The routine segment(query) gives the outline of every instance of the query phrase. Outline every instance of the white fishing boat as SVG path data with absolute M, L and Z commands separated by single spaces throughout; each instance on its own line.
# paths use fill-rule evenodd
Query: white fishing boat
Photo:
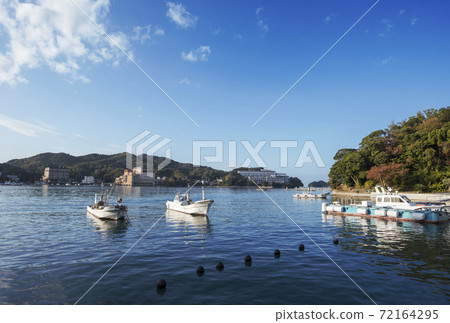
M 202 200 L 197 201 L 193 202 L 190 198 L 190 190 L 189 188 L 186 194 L 177 194 L 173 201 L 166 201 L 167 210 L 170 210 L 192 215 L 199 215 L 206 216 L 210 208 L 214 201 L 215 200 L 207 199 L 205 197 L 204 191 L 202 188 Z
M 337 201 L 329 204 L 325 203 L 322 204 L 322 212 L 334 215 L 345 215 L 363 217 L 379 218 L 397 221 L 404 221 L 428 223 L 441 223 L 449 221 L 449 213 L 447 207 L 441 204 L 419 203 L 414 203 L 404 195 L 401 195 L 389 188 L 387 190 L 380 186 L 376 186 L 374 195 L 375 201 L 362 201 L 361 204 L 351 204 L 345 205 L 338 202 Z
M 316 194 L 304 192 L 302 193 L 293 194 L 293 197 L 299 199 L 325 199 L 331 193 L 329 192 L 324 192 Z
M 87 206 L 87 212 L 91 215 L 99 219 L 106 220 L 111 220 L 116 221 L 125 218 L 127 215 L 127 207 L 122 204 L 122 199 L 119 197 L 116 204 L 109 204 L 109 198 L 111 193 L 107 194 L 106 200 L 103 199 L 103 187 L 100 200 L 97 200 L 97 194 L 95 194 L 95 199 L 94 204 Z
M 427 206 L 430 207 L 440 207 L 440 204 L 434 205 L 428 205 L 424 203 L 415 203 L 410 200 L 407 196 L 398 194 L 397 190 L 393 193 L 391 188 L 386 189 L 381 186 L 375 186 L 375 206 L 388 208 L 410 210 L 416 210 L 421 209 Z

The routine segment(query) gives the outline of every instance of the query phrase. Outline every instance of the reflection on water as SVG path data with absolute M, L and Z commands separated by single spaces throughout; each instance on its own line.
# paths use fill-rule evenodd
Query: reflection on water
M 102 235 L 107 236 L 112 236 L 115 234 L 125 233 L 127 231 L 128 225 L 126 221 L 127 220 L 121 219 L 117 221 L 107 220 L 102 220 L 95 217 L 88 213 L 87 212 L 87 217 L 90 221 L 90 223 L 94 228 L 102 233 Z
M 340 235 L 345 238 L 341 245 L 344 249 L 359 253 L 372 254 L 371 261 L 379 267 L 383 267 L 386 271 L 394 272 L 400 276 L 405 276 L 423 282 L 437 281 L 444 290 L 450 286 L 449 274 L 450 262 L 446 249 L 450 242 L 450 224 L 425 224 L 409 222 L 400 222 L 351 216 L 323 215 L 322 222 L 333 222 L 335 226 L 341 229 Z M 392 261 L 395 258 L 398 262 Z
M 126 186 L 121 186 L 119 189 L 119 194 L 124 197 L 132 197 L 137 198 L 141 197 L 141 187 L 139 186 L 132 186 L 134 187 Z
M 43 198 L 47 198 L 48 196 L 48 185 L 43 185 L 42 188 L 42 196 Z
M 179 231 L 184 231 L 185 242 L 188 243 L 193 239 L 199 234 L 201 235 L 200 240 L 203 242 L 206 234 L 211 234 L 212 228 L 208 216 L 194 216 L 187 214 L 171 210 L 167 210 L 166 217 L 166 222 L 175 229 Z M 192 230 L 192 236 L 189 234 Z

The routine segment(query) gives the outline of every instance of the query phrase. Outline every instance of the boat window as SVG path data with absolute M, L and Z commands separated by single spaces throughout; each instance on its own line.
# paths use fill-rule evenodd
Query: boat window
M 408 203 L 412 203 L 410 199 L 409 198 L 405 196 L 401 196 L 401 197 L 404 201 Z
M 377 203 L 382 202 L 382 198 L 381 197 L 377 197 Z

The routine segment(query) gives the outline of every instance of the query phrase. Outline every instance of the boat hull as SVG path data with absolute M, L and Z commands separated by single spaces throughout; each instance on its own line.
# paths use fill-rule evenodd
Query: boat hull
M 299 199 L 326 199 L 329 194 L 329 192 L 325 193 L 315 194 L 302 193 L 304 194 L 294 194 L 293 197 Z
M 327 205 L 324 202 L 323 207 L 323 213 L 332 215 L 353 216 L 371 218 L 376 218 L 393 221 L 406 222 L 431 223 L 442 223 L 450 221 L 447 213 L 439 210 L 426 210 L 420 211 L 416 210 L 384 208 L 376 207 L 366 207 L 351 205 L 335 205 L 331 204 Z
M 87 206 L 87 212 L 91 215 L 99 219 L 106 220 L 110 220 L 117 221 L 124 218 L 127 214 L 127 213 L 126 209 L 113 207 L 108 207 L 108 206 L 101 209 L 95 208 L 90 207 L 92 206 Z
M 176 211 L 179 212 L 192 215 L 197 215 L 206 216 L 210 208 L 214 201 L 215 200 L 201 200 L 203 201 L 199 201 L 192 203 L 186 204 L 182 204 L 176 201 L 167 201 L 166 204 L 168 210 Z

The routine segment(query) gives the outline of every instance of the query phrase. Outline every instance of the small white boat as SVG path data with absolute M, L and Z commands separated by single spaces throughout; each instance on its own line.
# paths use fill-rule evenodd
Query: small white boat
M 293 194 L 294 199 L 295 198 L 302 199 L 325 199 L 330 193 L 331 192 L 326 192 L 315 194 L 305 192 L 301 193 Z
M 87 212 L 91 215 L 99 219 L 106 220 L 111 220 L 116 221 L 125 218 L 127 215 L 127 207 L 121 204 L 123 199 L 119 198 L 118 197 L 117 204 L 111 206 L 108 201 L 110 194 L 107 197 L 105 202 L 103 199 L 103 191 L 102 189 L 101 197 L 99 201 L 97 201 L 97 194 L 95 194 L 95 200 L 94 204 L 87 206 Z
M 193 202 L 190 198 L 190 190 L 189 188 L 187 194 L 177 194 L 173 201 L 166 201 L 167 210 L 170 210 L 192 215 L 199 215 L 206 216 L 210 208 L 214 201 L 210 199 L 206 199 L 204 194 L 204 190 L 202 190 L 202 200 L 197 201 Z

